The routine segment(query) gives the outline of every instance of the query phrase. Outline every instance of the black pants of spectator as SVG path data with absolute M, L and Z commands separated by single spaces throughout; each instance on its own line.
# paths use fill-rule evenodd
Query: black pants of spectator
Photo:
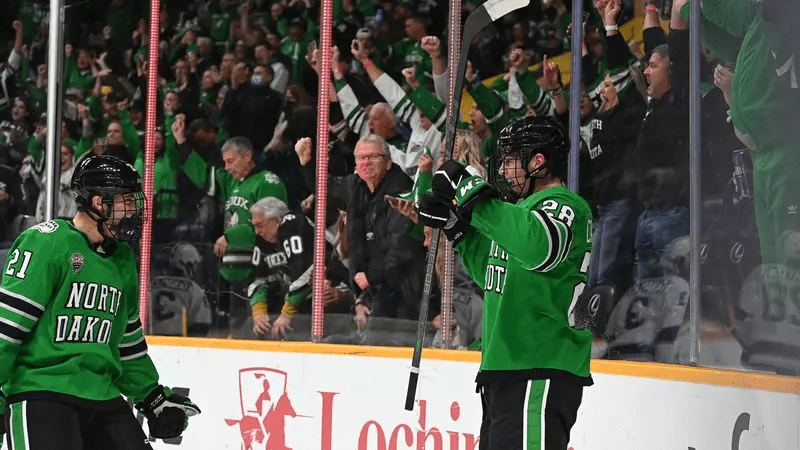
M 477 386 L 481 396 L 483 413 L 480 434 L 479 450 L 567 450 L 571 428 L 576 420 L 578 408 L 582 399 L 583 387 L 575 384 L 556 379 L 543 380 L 496 381 Z
M 120 398 L 120 406 L 112 410 L 95 410 L 50 400 L 28 400 L 10 404 L 6 412 L 5 421 L 9 450 L 152 450 L 142 427 L 127 404 Z

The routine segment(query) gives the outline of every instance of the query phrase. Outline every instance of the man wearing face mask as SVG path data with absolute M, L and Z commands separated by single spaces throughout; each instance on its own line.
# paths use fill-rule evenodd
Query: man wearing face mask
M 262 64 L 257 65 L 250 71 L 246 64 L 240 63 L 234 67 L 232 74 L 232 91 L 228 92 L 221 113 L 223 124 L 232 136 L 246 137 L 252 144 L 255 151 L 260 152 L 271 139 L 279 117 L 282 101 L 280 93 L 270 88 L 273 73 L 271 68 Z

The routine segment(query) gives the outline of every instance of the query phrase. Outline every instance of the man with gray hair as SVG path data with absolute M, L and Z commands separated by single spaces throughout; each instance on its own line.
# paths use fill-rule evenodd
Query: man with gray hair
M 398 118 L 389 104 L 383 102 L 375 103 L 365 108 L 360 106 L 354 90 L 349 84 L 339 64 L 339 58 L 338 49 L 334 48 L 331 66 L 340 107 L 349 128 L 363 138 L 371 134 L 379 136 L 388 144 L 392 159 L 404 170 L 413 174 L 417 168 L 416 159 L 407 168 L 405 162 L 405 153 L 408 142 L 397 133 Z
M 311 298 L 314 264 L 314 224 L 301 210 L 291 211 L 283 201 L 273 197 L 259 199 L 251 208 L 251 221 L 257 235 L 256 243 L 251 260 L 255 267 L 255 279 L 248 289 L 253 319 L 253 334 L 263 335 L 269 332 L 274 339 L 284 338 L 287 331 L 292 331 L 291 322 L 296 313 L 310 313 L 310 305 L 306 300 Z M 348 312 L 352 305 L 352 294 L 346 283 L 348 272 L 339 259 L 327 257 L 325 288 L 323 294 L 326 312 Z M 279 310 L 280 314 L 271 325 L 268 313 Z M 326 255 L 332 254 L 332 245 L 326 241 Z
M 424 274 L 424 250 L 421 239 L 415 239 L 408 232 L 411 225 L 408 218 L 402 215 L 385 201 L 385 195 L 394 196 L 411 189 L 413 182 L 390 157 L 389 145 L 380 136 L 372 134 L 359 140 L 355 148 L 356 173 L 343 177 L 333 177 L 329 178 L 328 203 L 347 212 L 347 235 L 350 243 L 349 262 L 349 281 L 358 298 L 355 307 L 359 329 L 363 329 L 367 322 L 367 316 L 403 319 L 413 319 L 417 318 Z M 304 138 L 297 143 L 295 148 L 301 163 L 307 170 L 313 170 L 310 164 L 312 148 L 310 138 Z M 313 180 L 313 175 L 305 178 Z
M 207 190 L 207 194 L 218 199 L 224 205 L 224 233 L 215 241 L 214 254 L 222 259 L 221 277 L 230 282 L 243 282 L 248 280 L 252 269 L 249 259 L 255 239 L 255 232 L 250 222 L 250 208 L 259 198 L 274 197 L 285 202 L 287 198 L 286 188 L 282 180 L 274 173 L 265 170 L 257 171 L 252 146 L 249 140 L 243 137 L 233 137 L 222 146 L 222 157 L 225 169 L 211 166 L 187 144 L 184 131 L 185 125 L 183 117 L 179 115 L 171 127 L 182 158 L 181 168 L 186 175 L 197 187 Z M 237 291 L 236 286 L 232 286 L 231 291 Z

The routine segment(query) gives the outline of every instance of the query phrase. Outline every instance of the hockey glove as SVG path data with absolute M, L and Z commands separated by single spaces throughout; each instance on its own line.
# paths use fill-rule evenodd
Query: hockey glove
M 432 180 L 432 190 L 435 195 L 445 200 L 449 201 L 455 198 L 456 189 L 463 180 L 478 174 L 475 170 L 463 163 L 453 160 L 448 160 L 434 173 Z
M 436 229 L 444 228 L 450 217 L 452 206 L 449 206 L 445 200 L 435 195 L 427 194 L 420 201 L 418 214 L 424 225 Z
M 420 203 L 419 215 L 424 225 L 434 228 L 442 229 L 446 237 L 455 245 L 458 243 L 469 230 L 469 223 L 459 219 L 453 211 L 453 207 L 448 205 L 445 201 L 433 195 L 428 194 L 424 196 Z
M 179 437 L 188 425 L 188 418 L 201 412 L 199 408 L 186 397 L 173 393 L 169 388 L 159 385 L 141 402 L 135 405 L 136 409 L 147 418 L 150 435 L 155 438 L 165 439 Z
M 467 223 L 471 223 L 472 210 L 482 199 L 496 197 L 494 189 L 491 186 L 483 177 L 477 176 L 471 176 L 461 181 L 455 193 L 455 207 L 457 216 Z

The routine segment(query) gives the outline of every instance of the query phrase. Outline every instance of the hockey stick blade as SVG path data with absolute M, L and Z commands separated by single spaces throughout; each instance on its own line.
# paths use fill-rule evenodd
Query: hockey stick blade
M 463 29 L 457 70 L 455 74 L 453 94 L 453 113 L 447 119 L 445 146 L 445 160 L 452 159 L 462 93 L 463 80 L 466 69 L 467 55 L 471 42 L 480 31 L 487 25 L 508 13 L 528 5 L 531 0 L 489 0 L 473 11 L 466 19 Z M 417 326 L 417 332 L 405 403 L 405 409 L 409 411 L 413 410 L 419 375 L 419 369 L 427 322 L 427 314 L 429 306 L 434 270 L 440 235 L 440 230 L 434 228 L 427 255 L 426 270 Z

